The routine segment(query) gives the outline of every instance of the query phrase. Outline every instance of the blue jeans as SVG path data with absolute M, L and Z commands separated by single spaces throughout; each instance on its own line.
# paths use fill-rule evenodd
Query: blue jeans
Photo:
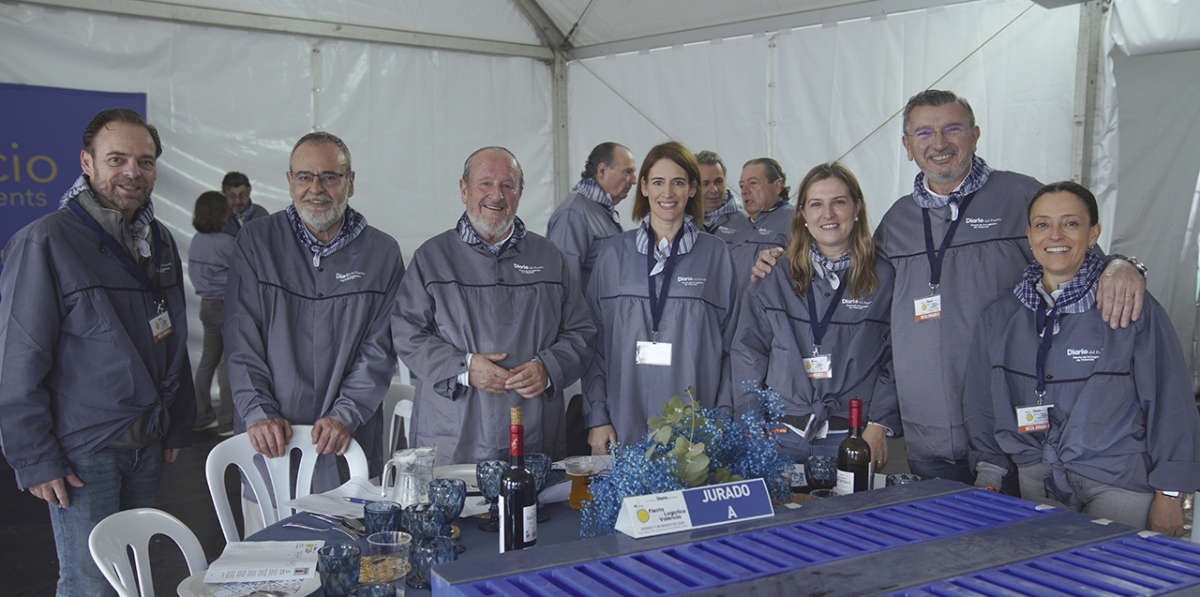
M 60 570 L 56 597 L 89 597 L 116 594 L 93 561 L 88 548 L 88 538 L 95 525 L 108 516 L 122 510 L 151 506 L 161 481 L 163 469 L 163 454 L 160 442 L 156 441 L 142 448 L 106 448 L 83 460 L 70 462 L 76 475 L 85 485 L 80 488 L 67 486 L 70 502 L 69 507 L 49 506 L 54 533 Z

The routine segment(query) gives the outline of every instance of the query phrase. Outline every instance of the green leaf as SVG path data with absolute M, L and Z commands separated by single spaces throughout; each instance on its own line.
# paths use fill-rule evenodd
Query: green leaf
M 655 442 L 659 444 L 666 445 L 670 439 L 673 431 L 672 427 L 668 426 L 663 426 L 658 428 L 654 436 Z

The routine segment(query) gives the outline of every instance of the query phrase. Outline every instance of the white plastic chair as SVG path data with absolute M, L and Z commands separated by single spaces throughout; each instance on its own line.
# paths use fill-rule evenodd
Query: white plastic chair
M 153 508 L 141 508 L 118 512 L 109 516 L 96 525 L 89 536 L 89 550 L 94 561 L 110 584 L 114 587 L 120 597 L 151 597 L 155 596 L 149 558 L 149 541 L 155 535 L 166 535 L 176 542 L 183 554 L 191 574 L 205 570 L 209 567 L 202 547 L 196 536 L 186 525 L 170 514 Z M 131 547 L 136 565 L 136 576 L 127 552 Z
M 227 542 L 242 541 L 225 489 L 225 472 L 229 465 L 236 465 L 248 481 L 258 503 L 266 526 L 295 513 L 294 509 L 285 506 L 273 507 L 270 495 L 277 496 L 277 502 L 287 501 L 293 494 L 293 484 L 290 478 L 290 457 L 264 458 L 269 477 L 265 479 L 254 462 L 255 452 L 246 433 L 242 433 L 229 438 L 213 448 L 206 460 L 206 478 L 221 528 Z M 287 455 L 299 450 L 301 455 L 297 475 L 294 484 L 294 497 L 299 498 L 311 494 L 312 477 L 318 453 L 311 439 L 312 425 L 292 425 L 292 438 L 286 448 Z M 355 440 L 351 439 L 350 445 L 344 456 L 352 477 L 369 478 L 367 455 Z
M 415 389 L 413 385 L 392 382 L 383 402 L 383 413 L 386 418 L 384 428 L 385 448 L 384 455 L 389 458 L 396 449 L 400 430 L 403 429 L 404 437 L 411 443 L 410 424 Z

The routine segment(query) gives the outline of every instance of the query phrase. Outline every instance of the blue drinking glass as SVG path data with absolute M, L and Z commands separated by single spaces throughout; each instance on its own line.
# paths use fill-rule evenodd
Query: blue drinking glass
M 447 517 L 444 508 L 434 504 L 412 504 L 404 508 L 402 516 L 402 523 L 406 531 L 412 535 L 415 540 L 428 537 L 442 536 Z
M 837 463 L 835 458 L 831 456 L 813 455 L 808 457 L 805 464 L 805 476 L 808 487 L 812 489 L 823 489 L 832 488 L 836 485 L 837 477 Z
M 489 519 L 479 525 L 480 530 L 487 532 L 499 532 L 499 522 L 498 501 L 500 489 L 500 479 L 503 473 L 508 467 L 508 463 L 500 460 L 489 460 L 478 463 L 476 471 L 477 482 L 484 499 L 490 504 L 489 513 Z
M 416 543 L 411 556 L 412 565 L 411 570 L 406 580 L 408 586 L 419 589 L 427 589 L 430 585 L 430 579 L 433 567 L 444 562 L 453 561 L 457 558 L 454 543 L 449 537 L 436 536 L 423 538 Z
M 446 511 L 446 527 L 442 535 L 447 536 L 452 536 L 452 530 L 450 526 L 454 520 L 458 518 L 465 506 L 466 492 L 466 482 L 460 479 L 443 478 L 437 479 L 430 483 L 429 496 L 433 504 L 440 506 Z M 463 553 L 467 550 L 456 540 L 456 548 L 458 555 Z
M 381 532 L 392 532 L 397 531 L 400 524 L 400 517 L 402 509 L 399 503 L 387 501 L 375 501 L 364 505 L 364 514 L 365 536 Z
M 349 597 L 359 583 L 361 552 L 360 548 L 351 544 L 336 544 L 323 546 L 318 551 L 318 572 L 320 573 L 322 590 L 328 597 Z
M 534 453 L 525 455 L 525 466 L 534 477 L 536 494 L 540 495 L 544 489 L 551 467 L 551 460 L 548 455 L 540 453 Z M 550 520 L 550 515 L 544 511 L 539 499 L 537 506 L 537 521 L 540 523 Z

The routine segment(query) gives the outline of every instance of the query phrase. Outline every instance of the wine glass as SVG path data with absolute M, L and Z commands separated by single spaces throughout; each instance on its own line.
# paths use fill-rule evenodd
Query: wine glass
M 449 478 L 440 478 L 430 483 L 429 496 L 433 503 L 442 507 L 446 513 L 446 524 L 449 528 L 453 521 L 460 516 L 465 506 L 466 492 L 466 485 L 464 480 Z M 456 550 L 458 554 L 464 553 L 467 549 L 456 541 Z M 452 530 L 448 528 L 443 535 L 452 536 Z
M 820 489 L 831 488 L 836 485 L 837 473 L 837 464 L 836 459 L 831 456 L 817 455 L 812 455 L 807 458 L 805 465 L 805 472 L 807 484 L 811 489 Z
M 551 460 L 548 455 L 541 453 L 533 453 L 525 455 L 525 462 L 526 468 L 530 471 L 534 478 L 535 484 L 535 491 L 538 496 L 543 491 L 551 465 Z M 539 500 L 537 504 L 537 520 L 539 523 L 546 522 L 550 519 L 550 515 L 545 512 Z
M 457 559 L 453 541 L 448 537 L 435 536 L 421 539 L 415 544 L 411 558 L 412 566 L 406 580 L 407 586 L 419 589 L 427 589 L 430 585 L 431 568 L 439 564 Z
M 490 504 L 489 513 L 489 519 L 479 525 L 480 530 L 487 532 L 499 532 L 499 520 L 498 501 L 500 489 L 500 479 L 503 473 L 508 467 L 508 463 L 500 460 L 489 460 L 478 463 L 476 471 L 476 476 L 479 488 L 486 502 Z

